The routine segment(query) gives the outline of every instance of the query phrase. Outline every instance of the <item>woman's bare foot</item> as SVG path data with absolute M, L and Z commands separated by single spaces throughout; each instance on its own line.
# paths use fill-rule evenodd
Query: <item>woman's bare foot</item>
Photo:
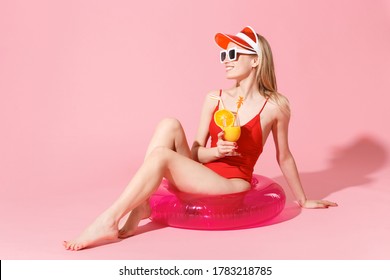
M 70 241 L 64 241 L 63 246 L 68 250 L 77 251 L 88 247 L 92 247 L 97 245 L 101 245 L 113 242 L 118 239 L 118 226 L 113 222 L 101 216 L 96 219 L 94 223 L 93 223 L 77 238 Z
M 148 201 L 146 201 L 132 211 L 129 216 L 125 224 L 119 231 L 118 237 L 123 239 L 134 235 L 140 221 L 143 219 L 149 218 L 151 214 L 151 209 Z

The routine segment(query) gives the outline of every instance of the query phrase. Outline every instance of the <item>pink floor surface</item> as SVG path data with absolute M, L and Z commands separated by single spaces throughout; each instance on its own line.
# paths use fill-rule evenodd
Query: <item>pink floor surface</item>
M 56 183 L 55 190 L 49 186 L 54 183 L 55 178 L 42 179 L 41 183 L 47 186 L 31 186 L 21 196 L 21 188 L 15 188 L 1 195 L 0 213 L 2 228 L 0 235 L 0 259 L 277 259 L 390 259 L 390 223 L 388 217 L 390 210 L 390 191 L 388 187 L 390 182 L 385 150 L 379 145 L 367 139 L 358 142 L 346 149 L 324 169 L 312 172 L 301 172 L 303 184 L 316 186 L 316 189 L 306 189 L 308 196 L 333 200 L 339 203 L 340 207 L 324 210 L 315 210 L 301 209 L 293 202 L 290 191 L 286 190 L 288 197 L 286 207 L 280 216 L 264 225 L 248 229 L 221 231 L 209 231 L 187 230 L 160 226 L 148 220 L 142 222 L 137 235 L 120 242 L 77 252 L 71 252 L 63 249 L 61 242 L 78 234 L 115 196 L 120 189 L 108 189 L 103 181 L 99 186 L 99 190 L 94 193 L 84 191 L 81 184 L 69 189 L 70 181 Z M 284 184 L 282 177 L 274 177 L 276 181 Z M 19 208 L 27 211 L 14 211 Z M 361 158 L 367 159 L 362 163 Z

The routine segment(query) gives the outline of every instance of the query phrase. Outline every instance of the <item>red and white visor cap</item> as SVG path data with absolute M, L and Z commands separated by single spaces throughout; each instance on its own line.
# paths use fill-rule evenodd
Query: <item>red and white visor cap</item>
M 227 49 L 228 43 L 232 42 L 245 49 L 255 51 L 260 57 L 261 53 L 261 52 L 258 40 L 256 33 L 252 27 L 248 26 L 241 31 L 235 35 L 231 35 L 222 33 L 217 33 L 215 36 L 215 40 L 218 45 L 223 49 Z

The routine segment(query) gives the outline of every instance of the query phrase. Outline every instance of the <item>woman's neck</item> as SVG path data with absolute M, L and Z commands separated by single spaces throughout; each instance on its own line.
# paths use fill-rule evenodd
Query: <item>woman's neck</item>
M 237 96 L 241 96 L 245 99 L 246 99 L 258 93 L 258 88 L 256 83 L 255 74 L 256 73 L 251 73 L 251 75 L 250 75 L 244 79 L 236 82 L 236 88 Z

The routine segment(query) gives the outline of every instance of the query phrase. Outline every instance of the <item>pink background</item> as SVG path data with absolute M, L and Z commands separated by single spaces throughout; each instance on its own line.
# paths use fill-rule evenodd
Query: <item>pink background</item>
M 390 176 L 388 158 L 390 146 L 389 120 L 390 26 L 390 1 L 309 1 L 166 1 L 93 1 L 29 1 L 4 0 L 0 4 L 0 259 L 390 259 Z M 218 48 L 212 39 L 216 32 L 236 33 L 246 25 L 251 25 L 268 39 L 273 49 L 279 88 L 290 100 L 293 113 L 290 128 L 290 142 L 308 197 L 338 201 L 340 207 L 326 210 L 302 210 L 296 206 L 287 187 L 288 202 L 284 211 L 271 225 L 236 231 L 195 231 L 161 227 L 146 221 L 137 236 L 117 243 L 75 253 L 63 250 L 61 242 L 76 235 L 116 198 L 142 161 L 146 146 L 156 124 L 162 117 L 173 116 L 181 120 L 191 142 L 195 133 L 204 96 L 208 91 L 230 86 L 218 59 Z M 285 185 L 275 159 L 271 137 L 256 167 L 256 173 L 270 177 Z

